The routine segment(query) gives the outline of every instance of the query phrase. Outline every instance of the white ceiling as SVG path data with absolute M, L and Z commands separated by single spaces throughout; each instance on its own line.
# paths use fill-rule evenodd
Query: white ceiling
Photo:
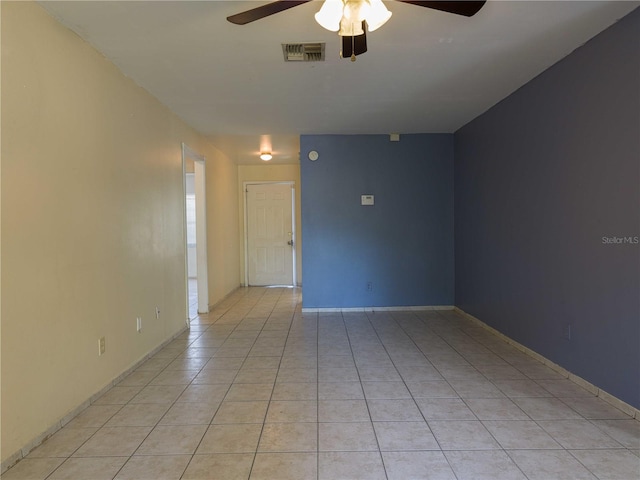
M 298 162 L 299 134 L 357 134 L 454 132 L 638 6 L 639 1 L 512 1 L 490 0 L 474 18 L 463 17 L 392 1 L 384 2 L 394 15 L 382 28 L 367 35 L 369 51 L 353 62 L 339 58 L 340 41 L 338 35 L 322 29 L 312 17 L 322 4 L 316 0 L 244 26 L 232 25 L 225 17 L 268 2 L 233 1 L 42 1 L 42 6 L 116 64 L 120 69 L 240 164 L 255 163 L 261 147 L 274 150 L 273 164 Z M 284 63 L 281 43 L 326 41 L 327 61 L 320 63 Z

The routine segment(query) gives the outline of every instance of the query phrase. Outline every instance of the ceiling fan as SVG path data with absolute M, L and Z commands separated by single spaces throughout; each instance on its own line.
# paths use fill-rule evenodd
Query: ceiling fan
M 316 21 L 327 30 L 338 32 L 342 39 L 342 57 L 355 61 L 357 55 L 367 52 L 366 31 L 372 32 L 384 24 L 393 15 L 386 8 L 381 0 L 325 0 L 319 12 L 315 14 Z M 297 6 L 313 0 L 279 0 L 227 17 L 229 22 L 239 25 L 244 25 Z M 463 0 L 443 1 L 397 0 L 395 1 L 469 17 L 475 15 L 485 4 L 486 0 L 475 1 Z

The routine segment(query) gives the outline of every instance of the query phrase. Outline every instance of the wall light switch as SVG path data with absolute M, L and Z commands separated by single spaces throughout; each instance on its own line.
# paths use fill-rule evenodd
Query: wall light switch
M 374 205 L 374 195 L 361 195 L 361 205 Z

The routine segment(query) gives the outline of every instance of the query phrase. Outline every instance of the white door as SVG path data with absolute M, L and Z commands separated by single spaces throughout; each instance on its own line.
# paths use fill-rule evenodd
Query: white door
M 246 184 L 247 212 L 247 262 L 248 284 L 254 286 L 277 285 L 293 285 L 293 263 L 295 243 L 292 216 L 293 211 L 292 202 L 292 184 L 287 184 L 277 183 L 273 184 Z

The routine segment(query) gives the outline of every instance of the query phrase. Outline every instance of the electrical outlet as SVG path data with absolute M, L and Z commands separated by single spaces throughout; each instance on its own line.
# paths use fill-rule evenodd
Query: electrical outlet
M 136 324 L 137 332 L 140 333 L 142 329 L 142 319 L 141 317 L 137 317 L 136 320 Z
M 105 353 L 106 349 L 106 342 L 105 337 L 100 337 L 99 340 L 99 356 L 101 356 Z
M 367 282 L 367 291 L 371 291 L 373 290 L 372 283 L 373 282 Z
M 160 310 L 158 306 L 156 306 L 155 309 L 156 319 L 159 319 L 160 315 Z

